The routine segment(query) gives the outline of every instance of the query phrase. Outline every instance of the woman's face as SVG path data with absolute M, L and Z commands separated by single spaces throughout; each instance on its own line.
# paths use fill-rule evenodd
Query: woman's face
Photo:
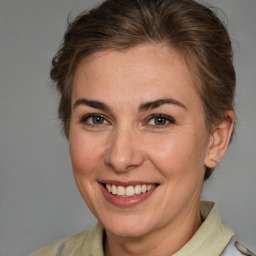
M 108 50 L 93 54 L 81 62 L 75 74 L 72 95 L 72 111 L 70 127 L 70 151 L 75 179 L 80 192 L 86 203 L 98 220 L 102 222 L 107 231 L 115 235 L 123 237 L 138 237 L 167 228 L 178 228 L 185 223 L 187 219 L 198 211 L 198 204 L 204 176 L 204 164 L 208 150 L 209 134 L 205 126 L 203 108 L 199 96 L 194 87 L 191 75 L 182 57 L 172 49 L 154 45 L 145 45 L 136 47 L 123 51 Z

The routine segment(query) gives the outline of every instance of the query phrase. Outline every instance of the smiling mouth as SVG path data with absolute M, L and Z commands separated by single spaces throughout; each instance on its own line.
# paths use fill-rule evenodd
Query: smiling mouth
M 125 186 L 110 184 L 102 184 L 109 193 L 118 197 L 130 197 L 138 195 L 143 194 L 150 191 L 156 187 L 158 185 L 156 184 L 145 184 L 132 186 L 132 185 L 124 187 Z

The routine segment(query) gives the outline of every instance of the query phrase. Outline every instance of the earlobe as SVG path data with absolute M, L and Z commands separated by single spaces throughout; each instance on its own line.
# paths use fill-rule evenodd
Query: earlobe
M 234 123 L 234 112 L 230 110 L 225 112 L 226 119 L 221 122 L 220 124 L 216 125 L 212 132 L 210 136 L 207 153 L 206 155 L 204 165 L 210 168 L 213 168 L 217 166 L 219 161 L 223 158 L 227 150 L 231 137 L 233 131 Z

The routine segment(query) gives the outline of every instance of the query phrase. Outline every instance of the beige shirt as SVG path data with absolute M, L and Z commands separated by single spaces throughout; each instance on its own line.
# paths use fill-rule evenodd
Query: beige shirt
M 182 247 L 174 256 L 217 256 L 221 254 L 234 234 L 232 230 L 223 224 L 220 217 L 216 203 L 204 201 L 200 203 L 200 210 L 204 221 L 193 237 L 191 238 L 189 242 Z M 104 230 L 101 224 L 98 221 L 91 229 L 81 232 L 59 241 L 47 247 L 43 248 L 31 255 L 32 256 L 104 256 L 103 247 L 103 240 Z

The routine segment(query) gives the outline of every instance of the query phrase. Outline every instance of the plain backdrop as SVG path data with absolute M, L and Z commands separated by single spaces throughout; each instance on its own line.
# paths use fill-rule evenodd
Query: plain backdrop
M 96 5 L 97 1 L 78 0 L 0 0 L 0 186 L 0 256 L 24 256 L 61 238 L 90 227 L 95 220 L 85 205 L 77 190 L 73 177 L 68 150 L 68 143 L 60 133 L 60 126 L 57 117 L 58 96 L 49 79 L 49 72 L 52 58 L 58 48 L 65 30 L 67 17 L 69 13 L 74 17 L 85 9 L 89 9 Z M 236 107 L 238 119 L 237 126 L 237 134 L 227 154 L 220 164 L 213 176 L 205 185 L 202 198 L 217 202 L 224 222 L 235 230 L 240 241 L 256 252 L 256 113 L 256 88 L 255 84 L 256 66 L 256 0 L 205 0 L 204 2 L 221 8 L 226 14 L 220 12 L 220 16 L 225 20 L 233 42 L 235 51 L 235 66 L 237 73 L 237 80 Z

